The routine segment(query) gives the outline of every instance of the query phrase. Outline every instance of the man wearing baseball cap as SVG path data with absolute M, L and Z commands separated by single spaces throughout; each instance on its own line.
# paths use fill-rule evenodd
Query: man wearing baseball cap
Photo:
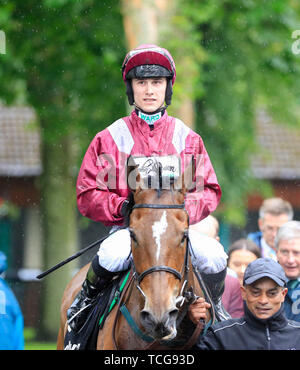
M 243 286 L 241 288 L 244 301 L 244 307 L 245 313 L 243 317 L 238 319 L 232 319 L 221 322 L 214 325 L 208 329 L 206 335 L 199 338 L 197 345 L 197 349 L 214 350 L 300 350 L 300 323 L 293 321 L 287 319 L 284 312 L 283 304 L 287 291 L 286 285 L 287 279 L 283 269 L 279 263 L 270 258 L 258 258 L 247 266 L 244 276 Z M 190 309 L 190 316 L 193 322 L 197 321 Z

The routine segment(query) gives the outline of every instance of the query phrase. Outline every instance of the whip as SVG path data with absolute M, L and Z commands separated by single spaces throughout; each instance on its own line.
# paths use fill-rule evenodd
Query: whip
M 77 258 L 86 252 L 102 242 L 111 234 L 109 234 L 94 242 L 88 246 L 82 249 L 73 255 L 62 261 L 54 266 L 43 272 L 36 277 L 37 279 L 41 279 L 50 273 L 54 271 L 73 260 Z

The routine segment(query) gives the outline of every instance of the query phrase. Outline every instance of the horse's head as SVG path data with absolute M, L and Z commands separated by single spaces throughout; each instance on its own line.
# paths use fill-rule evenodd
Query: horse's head
M 132 253 L 137 279 L 137 286 L 141 294 L 140 321 L 147 333 L 156 339 L 171 340 L 177 335 L 176 322 L 178 311 L 177 303 L 186 278 L 187 256 L 188 215 L 184 208 L 185 193 L 188 186 L 185 179 L 193 179 L 191 165 L 181 177 L 167 189 L 146 189 L 138 184 L 133 191 L 135 205 L 130 216 L 130 225 Z M 137 183 L 141 182 L 139 173 L 137 173 Z M 178 183 L 184 184 L 179 188 Z

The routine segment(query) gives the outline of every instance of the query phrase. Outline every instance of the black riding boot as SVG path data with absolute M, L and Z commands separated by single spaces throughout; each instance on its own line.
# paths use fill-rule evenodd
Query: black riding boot
M 227 269 L 225 269 L 217 273 L 213 274 L 209 274 L 201 273 L 201 275 L 210 294 L 213 302 L 216 309 L 216 317 L 218 321 L 223 321 L 227 320 L 231 318 L 230 314 L 226 311 L 222 303 L 222 295 L 224 291 L 225 285 L 225 280 Z
M 78 293 L 68 310 L 67 313 L 68 324 L 73 331 L 78 331 L 83 326 L 96 298 L 101 291 L 106 287 L 111 280 L 116 274 L 109 271 L 101 267 L 98 262 L 98 256 L 95 256 L 89 269 L 87 273 L 86 278 L 82 285 L 82 289 Z

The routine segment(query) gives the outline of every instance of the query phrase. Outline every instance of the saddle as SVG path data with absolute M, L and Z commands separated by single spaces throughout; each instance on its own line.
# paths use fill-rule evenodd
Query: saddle
M 82 327 L 75 332 L 68 326 L 64 341 L 64 350 L 96 350 L 98 334 L 99 330 L 102 329 L 106 319 L 113 308 L 118 302 L 119 298 L 130 275 L 130 270 L 127 270 L 114 279 L 99 293 L 94 302 L 86 321 Z

